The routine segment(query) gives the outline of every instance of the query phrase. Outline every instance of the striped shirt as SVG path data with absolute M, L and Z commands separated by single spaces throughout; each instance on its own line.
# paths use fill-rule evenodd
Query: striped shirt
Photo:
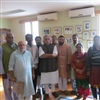
M 86 59 L 86 64 L 87 70 L 90 70 L 92 66 L 98 66 L 99 68 L 100 64 L 100 47 L 98 51 L 95 47 L 96 46 L 93 46 L 89 48 Z

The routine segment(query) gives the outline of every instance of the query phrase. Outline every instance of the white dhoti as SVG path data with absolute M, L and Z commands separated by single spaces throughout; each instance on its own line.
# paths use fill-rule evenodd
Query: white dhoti
M 56 91 L 55 90 L 55 84 L 58 83 L 58 69 L 57 71 L 45 73 L 41 73 L 41 84 L 44 84 L 44 86 L 46 94 L 50 93 L 49 92 L 49 85 L 51 85 L 52 92 Z
M 41 84 L 54 84 L 58 83 L 58 69 L 57 71 L 44 73 L 42 71 L 41 76 Z

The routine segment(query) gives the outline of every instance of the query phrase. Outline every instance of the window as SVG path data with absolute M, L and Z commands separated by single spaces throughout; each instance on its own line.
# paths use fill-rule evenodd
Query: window
M 33 43 L 36 44 L 35 41 L 35 37 L 38 36 L 39 36 L 38 21 L 34 21 L 32 22 L 26 22 L 25 25 L 25 35 L 28 34 L 28 33 L 33 35 Z

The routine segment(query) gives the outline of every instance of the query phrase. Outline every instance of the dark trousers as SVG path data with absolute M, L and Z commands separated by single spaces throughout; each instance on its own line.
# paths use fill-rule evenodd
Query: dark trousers
M 97 99 L 97 93 L 98 95 L 96 88 L 96 87 L 91 86 L 91 90 L 92 90 L 93 97 Z M 100 98 L 100 87 L 99 89 L 99 100 Z
M 96 87 L 91 86 L 91 90 L 92 90 L 93 97 L 97 99 L 97 94 Z
M 38 69 L 35 69 L 35 77 L 33 81 L 35 92 L 36 92 L 37 80 L 38 73 Z

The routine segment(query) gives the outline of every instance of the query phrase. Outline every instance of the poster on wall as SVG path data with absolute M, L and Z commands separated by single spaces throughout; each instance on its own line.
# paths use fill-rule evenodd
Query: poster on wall
M 96 31 L 91 31 L 91 37 L 94 38 L 97 34 L 98 36 L 98 32 Z
M 84 30 L 90 30 L 90 21 L 85 21 L 84 24 Z
M 53 30 L 53 35 L 61 35 L 61 27 L 54 27 Z
M 76 28 L 76 33 L 82 33 L 82 25 L 76 25 L 75 30 Z
M 46 35 L 50 35 L 50 28 L 43 28 L 43 34 Z
M 64 29 L 64 34 L 67 34 L 65 35 L 69 34 L 73 34 L 73 27 L 71 26 L 65 26 Z
M 89 39 L 89 32 L 83 32 L 83 39 Z
M 67 43 L 72 43 L 72 38 L 71 37 L 67 37 L 66 40 Z
M 88 41 L 88 47 L 89 49 L 92 45 L 93 47 L 93 41 Z

